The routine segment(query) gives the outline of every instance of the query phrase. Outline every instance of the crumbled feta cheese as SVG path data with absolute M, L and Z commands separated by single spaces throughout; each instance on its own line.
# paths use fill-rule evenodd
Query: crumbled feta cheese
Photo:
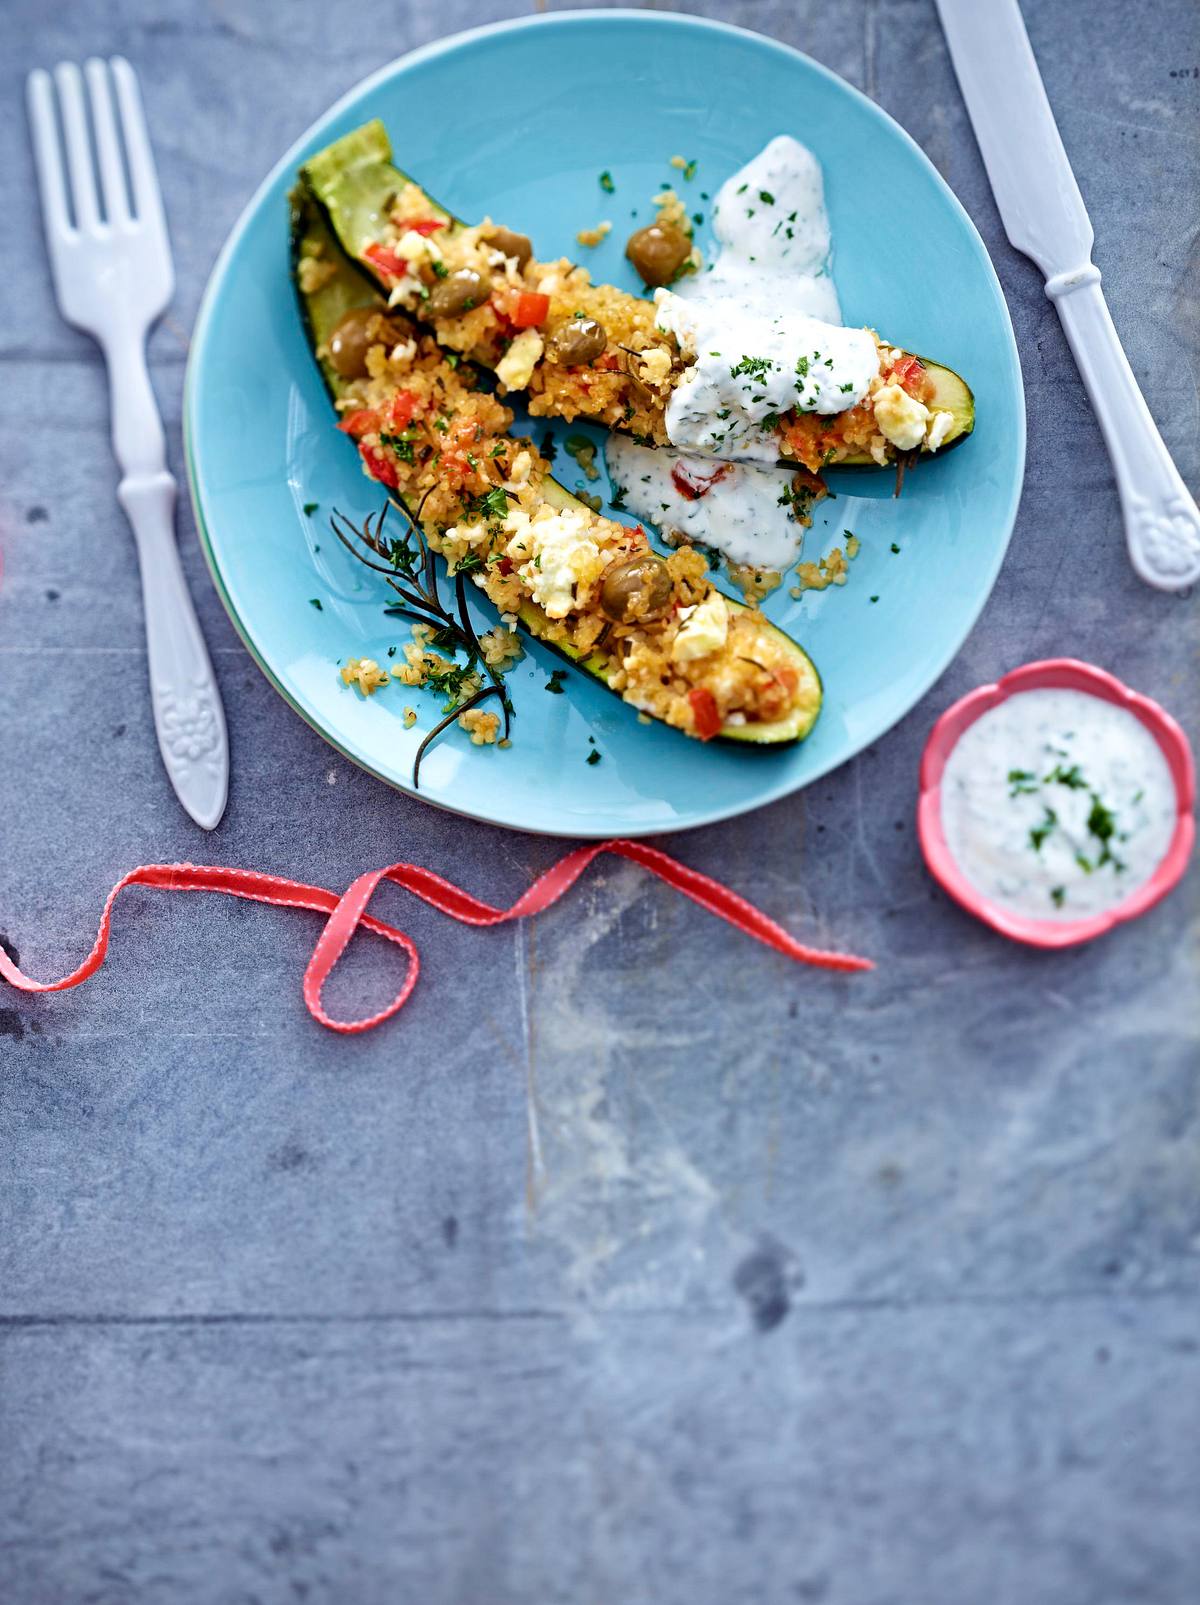
M 520 389 L 526 386 L 544 349 L 542 337 L 536 329 L 526 329 L 517 335 L 507 351 L 496 366 L 496 377 L 509 389 Z
M 408 230 L 399 239 L 394 249 L 397 256 L 410 263 L 427 259 L 440 262 L 442 253 L 432 237 L 424 236 L 414 230 Z
M 936 451 L 944 442 L 954 422 L 953 414 L 947 411 L 938 411 L 933 414 L 929 422 L 926 435 L 925 443 L 929 451 Z
M 659 385 L 665 382 L 671 371 L 671 358 L 669 353 L 664 347 L 653 347 L 639 353 L 641 369 L 640 376 L 645 383 Z
M 576 583 L 590 576 L 601 564 L 595 542 L 588 534 L 592 519 L 584 508 L 565 508 L 557 512 L 544 504 L 532 518 L 521 508 L 512 508 L 503 524 L 510 537 L 505 554 L 518 565 L 518 572 L 534 601 L 552 618 L 565 618 L 576 604 Z
M 510 469 L 507 483 L 515 488 L 527 482 L 532 468 L 532 456 L 527 450 L 521 450 L 514 459 Z
M 921 445 L 925 437 L 925 428 L 930 416 L 928 409 L 924 405 L 907 394 L 900 385 L 892 383 L 881 388 L 874 397 L 875 420 L 884 437 L 900 450 L 911 450 Z
M 728 636 L 729 614 L 724 597 L 714 589 L 703 602 L 691 608 L 681 610 L 680 616 L 684 622 L 672 645 L 671 654 L 672 660 L 680 663 L 689 662 L 712 653 L 723 647 Z
M 392 349 L 390 355 L 390 361 L 395 364 L 411 362 L 416 353 L 417 348 L 414 340 L 410 339 L 396 344 Z

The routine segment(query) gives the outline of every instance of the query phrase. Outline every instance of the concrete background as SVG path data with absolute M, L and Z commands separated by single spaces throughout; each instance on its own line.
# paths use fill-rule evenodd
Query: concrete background
M 924 875 L 910 826 L 917 756 L 931 721 L 952 698 L 1020 661 L 1057 652 L 1092 657 L 1169 705 L 1198 732 L 1195 604 L 1145 590 L 1127 568 L 1109 466 L 1055 317 L 1032 267 L 1005 245 L 929 0 L 721 0 L 696 8 L 796 43 L 875 97 L 923 143 L 973 215 L 995 257 L 1025 355 L 1030 421 L 1029 477 L 1011 554 L 984 616 L 944 681 L 888 738 L 802 797 L 668 844 L 806 935 L 877 956 L 871 980 L 799 971 L 713 922 L 630 866 L 609 864 L 535 926 L 472 933 L 394 895 L 379 904 L 419 939 L 428 969 L 403 1019 L 363 1039 L 339 1040 L 309 1021 L 297 990 L 318 920 L 216 899 L 129 895 L 106 970 L 76 993 L 0 1000 L 0 1594 L 4 1602 L 414 1601 L 426 1605 L 823 1601 L 831 1605 L 1191 1605 L 1200 1595 L 1200 1082 L 1196 1006 L 1197 876 L 1150 917 L 1089 949 L 1050 957 L 1009 947 L 945 901 Z M 235 761 L 229 814 L 210 841 L 176 807 L 153 745 L 132 545 L 114 500 L 101 363 L 87 340 L 60 324 L 48 292 L 19 91 L 31 65 L 122 50 L 141 70 L 173 235 L 180 290 L 152 350 L 174 467 L 187 336 L 217 247 L 267 166 L 333 98 L 386 59 L 435 36 L 515 12 L 505 0 L 257 5 L 7 0 L 0 26 L 0 544 L 0 930 L 32 974 L 62 974 L 84 955 L 107 887 L 134 863 L 195 856 L 344 885 L 362 869 L 407 855 L 508 902 L 562 845 L 498 832 L 410 803 L 348 766 L 285 708 L 237 642 L 207 579 L 186 508 L 180 541 L 226 697 Z M 1190 0 L 1026 0 L 1030 31 L 1092 216 L 1116 324 L 1186 478 L 1200 480 L 1197 194 L 1200 16 Z M 346 1014 L 383 995 L 394 960 L 363 942 L 330 998 Z

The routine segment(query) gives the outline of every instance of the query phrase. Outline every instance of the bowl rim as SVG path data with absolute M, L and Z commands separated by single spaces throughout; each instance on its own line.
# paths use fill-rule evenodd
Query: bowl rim
M 1185 873 L 1195 839 L 1195 765 L 1188 737 L 1175 718 L 1153 699 L 1135 691 L 1105 669 L 1075 658 L 1054 658 L 1027 663 L 968 693 L 943 712 L 930 731 L 920 762 L 916 830 L 928 870 L 944 891 L 981 921 L 1012 940 L 1046 949 L 1059 949 L 1095 939 L 1154 906 L 1177 885 Z M 946 763 L 962 735 L 979 717 L 1022 691 L 1048 688 L 1081 690 L 1131 712 L 1155 739 L 1166 760 L 1176 792 L 1176 823 L 1167 851 L 1148 880 L 1111 909 L 1079 920 L 1053 921 L 1015 914 L 993 901 L 969 882 L 948 848 L 942 824 L 940 786 Z
M 198 308 L 185 375 L 183 410 L 184 463 L 199 543 L 217 593 L 249 656 L 286 703 L 335 751 L 391 788 L 450 813 L 533 834 L 562 834 L 555 826 L 420 793 L 385 771 L 348 743 L 292 693 L 227 587 L 206 505 L 205 478 L 197 448 L 196 407 L 214 311 L 249 229 L 272 191 L 337 120 L 361 98 L 410 67 L 485 39 L 535 30 L 560 31 L 632 22 L 639 26 L 692 30 L 724 38 L 748 39 L 769 52 L 800 61 L 806 69 L 833 83 L 891 132 L 934 181 L 942 201 L 965 228 L 987 281 L 1005 334 L 1004 360 L 1015 383 L 1016 431 L 1014 471 L 999 524 L 1002 536 L 983 576 L 984 582 L 977 603 L 963 616 L 953 645 L 932 665 L 921 695 L 927 694 L 962 650 L 992 593 L 1012 540 L 1023 482 L 1026 453 L 1026 409 L 1020 355 L 1006 298 L 977 225 L 928 155 L 900 123 L 881 106 L 839 74 L 792 45 L 760 31 L 689 14 L 614 7 L 521 17 L 483 24 L 422 45 L 385 64 L 358 81 L 315 117 L 254 189 L 219 251 Z M 906 712 L 853 744 L 853 749 L 821 763 L 803 779 L 786 778 L 722 805 L 693 808 L 686 817 L 648 824 L 621 820 L 620 833 L 639 837 L 690 830 L 743 816 L 798 793 L 870 746 L 910 715 L 918 697 Z M 595 839 L 613 834 L 617 821 L 573 818 L 570 835 Z

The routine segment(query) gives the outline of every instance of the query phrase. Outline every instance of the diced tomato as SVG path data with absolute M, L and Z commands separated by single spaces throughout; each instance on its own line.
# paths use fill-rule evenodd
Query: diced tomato
M 537 327 L 544 323 L 549 313 L 550 301 L 549 296 L 538 292 L 520 291 L 508 315 L 515 328 L 523 329 Z
M 372 409 L 357 409 L 344 416 L 337 427 L 357 440 L 367 433 L 378 428 L 379 422 L 378 414 Z
M 712 489 L 714 485 L 730 471 L 732 464 L 726 463 L 721 465 L 710 475 L 696 474 L 681 461 L 673 467 L 671 477 L 676 488 L 686 500 L 699 500 Z
M 388 281 L 400 281 L 408 272 L 408 263 L 388 247 L 378 243 L 371 243 L 363 252 L 363 257 Z
M 406 222 L 403 227 L 424 237 L 428 237 L 446 226 L 445 221 L 431 218 Z
M 716 701 L 712 693 L 705 688 L 699 687 L 689 691 L 688 698 L 693 714 L 697 734 L 700 739 L 706 741 L 717 735 L 722 727 Z
M 603 371 L 617 371 L 620 366 L 619 358 L 616 353 L 605 352 L 590 365 L 595 369 Z
M 365 445 L 359 445 L 360 454 L 371 476 L 379 482 L 392 489 L 398 488 L 398 476 L 393 463 L 381 453 Z
M 498 561 L 496 566 L 502 575 L 507 576 L 513 572 L 514 566 L 511 559 L 506 556 L 502 556 Z
M 420 407 L 420 399 L 415 393 L 405 389 L 398 392 L 390 403 L 389 415 L 391 426 L 402 430 L 407 427 Z
M 889 378 L 910 393 L 916 393 L 920 388 L 924 375 L 924 368 L 915 356 L 905 354 L 891 369 Z

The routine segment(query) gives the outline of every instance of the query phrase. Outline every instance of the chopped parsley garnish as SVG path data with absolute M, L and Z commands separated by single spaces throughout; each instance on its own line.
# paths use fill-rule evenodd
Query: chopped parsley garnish
M 744 183 L 740 186 L 739 186 L 736 192 L 739 195 L 744 194 L 748 187 L 748 183 Z
M 586 761 L 588 765 L 593 765 L 598 764 L 601 760 L 601 753 L 597 750 L 593 749 L 587 756 Z
M 694 177 L 697 169 L 698 159 L 690 159 L 685 164 L 682 169 L 685 180 L 691 181 Z
M 1044 782 L 1061 784 L 1071 789 L 1085 789 L 1087 783 L 1080 772 L 1078 764 L 1073 764 L 1066 770 L 1061 763 L 1056 765 L 1050 772 L 1043 777 Z
M 443 279 L 447 277 L 449 271 L 444 262 L 439 259 L 433 259 L 431 263 L 432 268 L 435 275 L 438 279 Z
M 795 371 L 802 378 L 808 375 L 808 359 L 802 355 L 796 360 Z
M 1010 798 L 1018 795 L 1035 794 L 1037 790 L 1037 777 L 1033 772 L 1020 769 L 1009 769 L 1007 778 L 1011 788 L 1009 794 Z
M 737 365 L 730 368 L 730 377 L 735 378 L 743 374 L 755 379 L 764 380 L 772 370 L 773 365 L 771 359 L 767 357 L 754 357 L 743 355 Z
M 318 598 L 310 598 L 309 600 L 312 607 L 318 611 L 323 611 L 323 606 L 322 601 Z
M 767 205 L 773 205 L 775 202 L 775 197 L 769 192 L 765 190 L 759 190 L 759 197 L 762 202 Z
M 555 669 L 550 675 L 544 690 L 552 694 L 563 694 L 563 681 L 565 677 L 565 670 Z
M 1055 906 L 1061 908 L 1064 902 L 1066 894 L 1066 888 L 1061 885 L 1050 889 L 1050 897 Z
M 381 431 L 379 437 L 381 444 L 392 449 L 399 460 L 410 464 L 414 462 L 413 442 L 414 438 L 412 432 L 408 431 L 399 434 Z
M 306 516 L 311 516 L 318 508 L 320 503 L 314 502 L 307 502 L 303 504 L 303 511 Z
M 610 172 L 606 170 L 599 175 L 599 183 L 601 188 L 605 193 L 610 194 L 615 192 L 615 183 Z
M 893 542 L 890 547 L 891 552 L 894 554 L 900 554 L 901 548 L 897 543 Z
M 879 599 L 879 595 L 871 595 L 869 598 L 869 602 L 873 604 L 878 603 Z
M 699 227 L 703 226 L 704 221 L 704 217 L 701 212 L 692 213 L 692 220 L 695 226 Z
M 1051 808 L 1045 808 L 1042 822 L 1038 825 L 1031 828 L 1029 834 L 1031 845 L 1035 851 L 1040 851 L 1042 844 L 1058 824 L 1057 814 Z

